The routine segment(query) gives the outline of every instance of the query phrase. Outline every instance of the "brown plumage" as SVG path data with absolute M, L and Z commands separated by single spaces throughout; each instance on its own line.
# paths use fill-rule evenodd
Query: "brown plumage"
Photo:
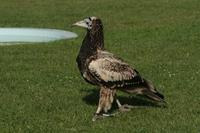
M 112 106 L 113 102 L 115 98 L 119 107 L 124 107 L 120 103 L 118 99 L 116 99 L 116 90 L 120 90 L 129 93 L 133 93 L 145 95 L 151 99 L 157 101 L 164 101 L 164 96 L 157 91 L 151 82 L 141 77 L 139 73 L 132 67 L 131 67 L 124 61 L 113 54 L 105 50 L 104 46 L 103 25 L 100 19 L 95 17 L 90 17 L 85 19 L 74 24 L 74 25 L 82 27 L 87 28 L 87 33 L 83 41 L 78 55 L 76 60 L 81 74 L 86 81 L 91 84 L 96 85 L 100 87 L 100 93 L 99 104 L 95 115 L 93 119 L 95 121 L 102 112 L 106 113 Z

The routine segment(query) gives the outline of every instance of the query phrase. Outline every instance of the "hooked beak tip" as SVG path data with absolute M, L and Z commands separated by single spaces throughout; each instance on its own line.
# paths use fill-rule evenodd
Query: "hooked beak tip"
M 73 23 L 75 24 L 71 24 L 71 27 L 73 27 L 77 26 L 77 23 Z
M 71 25 L 72 27 L 76 26 L 76 23 L 75 23 Z
M 72 26 L 76 26 L 80 27 L 87 28 L 87 23 L 86 25 L 84 21 L 80 21 L 78 22 L 77 22 L 73 24 L 72 25 Z

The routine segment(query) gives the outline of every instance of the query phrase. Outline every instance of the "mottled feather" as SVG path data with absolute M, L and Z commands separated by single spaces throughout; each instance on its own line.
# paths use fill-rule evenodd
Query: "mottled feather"
M 93 60 L 90 62 L 88 67 L 91 74 L 96 80 L 107 85 L 107 86 L 118 87 L 124 87 L 135 84 L 138 84 L 142 82 L 142 80 L 139 74 L 136 70 L 132 68 L 125 62 L 122 59 L 118 58 L 111 53 L 104 51 L 98 50 L 97 54 L 97 58 L 94 60 Z

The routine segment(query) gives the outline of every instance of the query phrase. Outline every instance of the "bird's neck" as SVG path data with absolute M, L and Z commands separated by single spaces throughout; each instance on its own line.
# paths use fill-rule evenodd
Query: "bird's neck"
M 86 35 L 84 39 L 81 47 L 80 52 L 82 52 L 86 54 L 88 56 L 95 54 L 97 51 L 98 50 L 104 50 L 104 43 L 103 30 L 98 29 L 100 30 L 96 31 L 91 30 L 91 31 L 88 30 Z
M 103 26 L 101 25 L 97 25 L 90 30 L 88 30 L 86 35 L 82 43 L 82 45 L 79 52 L 77 59 L 78 66 L 82 74 L 86 69 L 86 63 L 87 59 L 93 56 L 93 58 L 95 58 L 98 50 L 104 50 L 104 43 L 103 30 Z
M 93 29 L 90 31 L 88 31 L 89 36 L 90 40 L 91 43 L 89 44 L 91 49 L 93 49 L 95 51 L 99 50 L 103 50 L 104 48 L 104 42 L 103 29 L 101 28 L 96 28 L 98 29 Z

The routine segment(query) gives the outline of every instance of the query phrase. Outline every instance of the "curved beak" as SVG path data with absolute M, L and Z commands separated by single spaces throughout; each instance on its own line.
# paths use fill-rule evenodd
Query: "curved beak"
M 77 26 L 85 28 L 88 28 L 88 26 L 84 20 L 80 21 L 79 21 L 73 24 L 73 26 Z

